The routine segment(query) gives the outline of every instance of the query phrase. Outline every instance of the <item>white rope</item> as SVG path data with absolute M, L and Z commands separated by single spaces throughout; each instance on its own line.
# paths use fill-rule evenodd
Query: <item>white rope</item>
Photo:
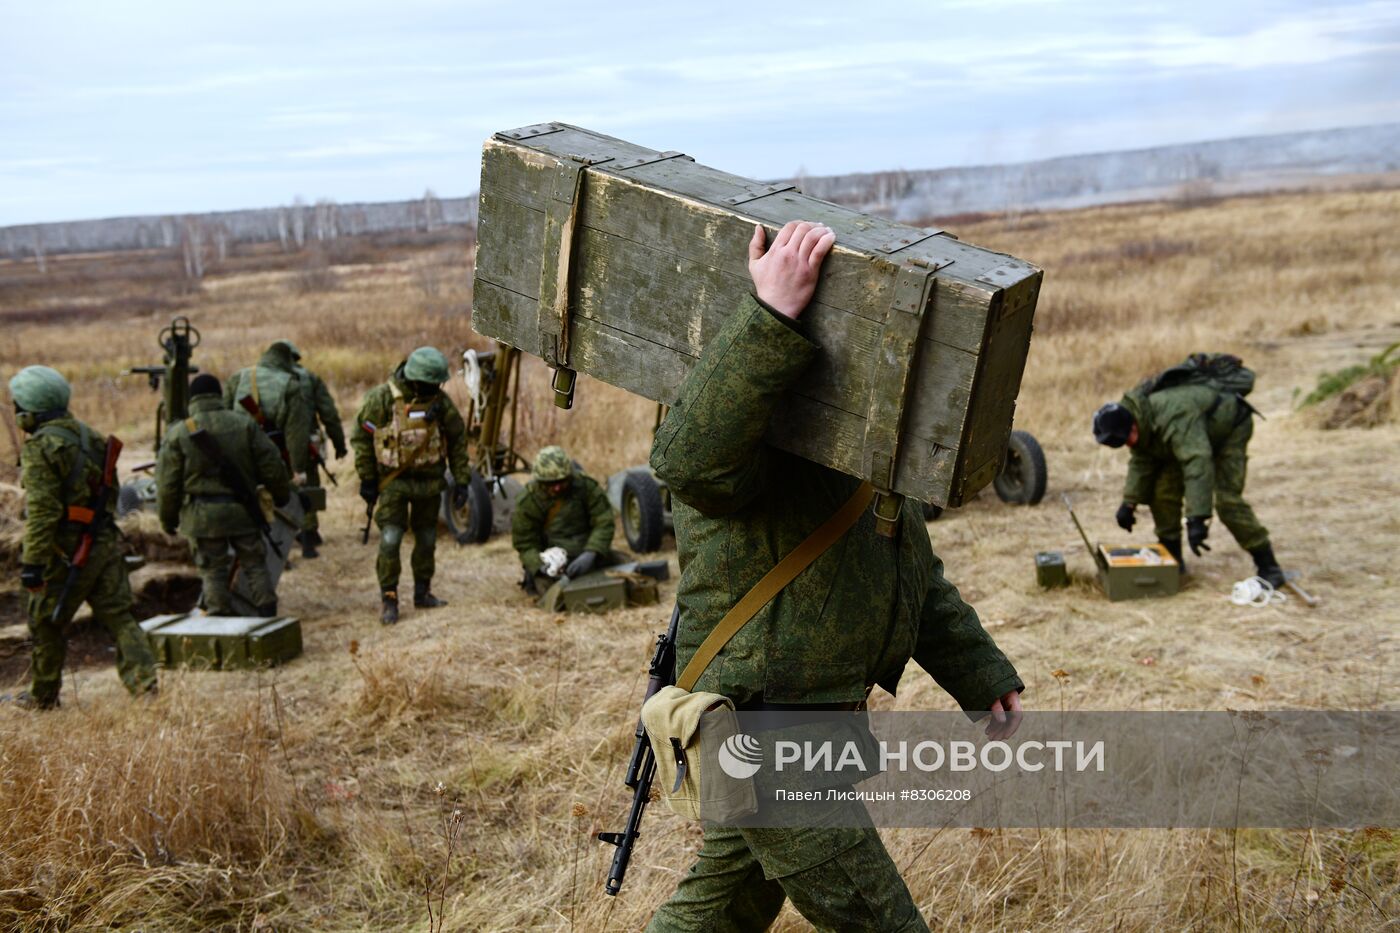
M 1257 576 L 1234 583 L 1230 599 L 1236 605 L 1262 607 L 1284 604 L 1287 600 L 1287 595 L 1276 589 L 1266 580 Z

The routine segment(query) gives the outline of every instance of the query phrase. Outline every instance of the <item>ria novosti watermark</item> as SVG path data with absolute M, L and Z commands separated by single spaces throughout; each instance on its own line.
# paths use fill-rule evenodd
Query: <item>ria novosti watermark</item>
M 737 730 L 701 731 L 702 798 L 725 803 L 700 810 L 703 818 L 742 825 L 1031 826 L 1122 827 L 1348 827 L 1400 825 L 1400 711 L 1348 711 L 1026 713 L 1014 737 L 988 741 L 966 715 L 950 713 L 738 713 Z M 734 799 L 757 799 L 755 811 L 734 812 Z M 754 794 L 734 794 L 738 785 L 751 785 Z

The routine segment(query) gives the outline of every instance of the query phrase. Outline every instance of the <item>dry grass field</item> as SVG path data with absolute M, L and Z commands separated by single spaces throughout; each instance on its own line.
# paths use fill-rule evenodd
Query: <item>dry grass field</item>
M 517 567 L 506 540 L 467 549 L 440 543 L 438 591 L 452 606 L 379 627 L 372 549 L 358 544 L 362 510 L 342 461 L 320 561 L 298 561 L 282 582 L 282 607 L 303 619 L 306 655 L 283 669 L 249 674 L 165 673 L 157 705 L 130 705 L 108 664 L 70 671 L 61 712 L 39 717 L 0 707 L 0 930 L 637 930 L 672 889 L 698 846 L 698 829 L 654 807 L 621 898 L 601 894 L 610 854 L 590 834 L 620 827 L 628 798 L 620 783 L 650 647 L 666 610 L 638 608 L 600 617 L 557 617 L 531 608 L 515 587 Z M 950 224 L 961 238 L 1033 260 L 1047 273 L 1016 423 L 1039 437 L 1049 457 L 1050 492 L 1039 508 L 1010 508 L 988 495 L 928 526 L 936 551 L 1026 679 L 1028 706 L 1098 709 L 1393 708 L 1400 702 L 1395 657 L 1400 631 L 1394 555 L 1400 551 L 1400 424 L 1328 432 L 1294 403 L 1323 373 L 1367 360 L 1400 337 L 1400 190 L 1379 189 L 1127 206 Z M 331 383 L 347 413 L 408 349 L 429 341 L 450 352 L 482 343 L 469 332 L 470 252 L 465 244 L 363 249 L 308 271 L 305 257 L 235 256 L 192 293 L 177 289 L 169 256 L 51 258 L 48 272 L 0 264 L 0 375 L 32 361 L 53 364 L 75 380 L 77 414 L 129 440 L 128 467 L 150 456 L 153 394 L 123 368 L 157 361 L 155 333 L 173 314 L 188 314 L 204 335 L 195 362 L 220 376 L 251 361 L 270 340 L 290 336 Z M 940 930 L 1381 930 L 1400 925 L 1400 841 L 1387 830 L 1345 832 L 1069 831 L 890 830 L 885 837 L 932 928 Z M 1092 444 L 1090 413 L 1141 377 L 1200 348 L 1235 351 L 1260 373 L 1249 497 L 1271 529 L 1283 565 L 1300 569 L 1322 606 L 1234 607 L 1227 593 L 1252 567 L 1221 527 L 1179 597 L 1110 605 L 1091 584 L 1092 567 L 1058 499 L 1068 492 L 1093 534 L 1121 538 L 1112 521 L 1127 455 Z M 530 367 L 524 447 L 560 440 L 597 476 L 646 458 L 651 406 L 587 382 L 572 413 L 549 408 L 541 370 Z M 912 665 L 897 698 L 878 696 L 877 709 L 949 709 L 951 701 Z M 1065 551 L 1075 583 L 1047 594 L 1035 587 L 1032 554 L 1050 548 Z M 806 929 L 789 910 L 777 929 Z

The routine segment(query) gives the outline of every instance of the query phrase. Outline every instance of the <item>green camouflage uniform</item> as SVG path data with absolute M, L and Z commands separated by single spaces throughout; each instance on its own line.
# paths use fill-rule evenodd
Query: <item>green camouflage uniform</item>
M 225 407 L 242 411 L 241 398 L 254 395 L 253 388 L 254 376 L 257 384 L 256 401 L 271 426 L 282 431 L 292 473 L 310 476 L 308 446 L 313 415 L 296 373 L 297 368 L 290 345 L 282 341 L 275 343 L 261 356 L 257 365 L 241 370 L 224 384 Z
M 452 399 L 440 390 L 429 397 L 415 398 L 412 383 L 404 379 L 402 363 L 389 382 L 373 389 L 364 398 L 351 433 L 356 472 L 362 482 L 377 481 L 382 484 L 394 470 L 381 464 L 376 455 L 376 437 L 393 429 L 395 399 L 391 385 L 396 385 L 406 402 L 426 404 L 441 402 L 436 417 L 445 457 L 421 458 L 380 489 L 374 517 L 380 531 L 377 571 L 381 592 L 396 591 L 401 571 L 399 549 L 406 531 L 413 532 L 414 544 L 410 562 L 415 583 L 430 581 L 435 571 L 435 544 L 442 492 L 446 489 L 445 468 L 450 467 L 454 476 L 470 476 L 465 424 Z M 363 428 L 366 421 L 376 427 L 374 436 Z
M 526 571 L 534 576 L 541 573 L 541 551 L 554 547 L 563 547 L 571 560 L 585 551 L 593 551 L 599 558 L 595 568 L 617 564 L 617 557 L 611 550 L 615 527 L 612 509 L 605 493 L 595 480 L 575 468 L 568 488 L 558 497 L 552 497 L 539 480 L 531 480 L 518 497 L 512 519 L 512 542 Z
M 24 443 L 21 454 L 22 483 L 26 491 L 26 523 L 21 562 L 44 567 L 44 589 L 28 595 L 28 623 L 32 638 L 32 697 L 41 705 L 50 705 L 58 699 L 67 644 L 61 626 L 50 621 L 69 572 L 67 558 L 77 549 L 82 527 L 64 520 L 69 506 L 89 506 L 92 485 L 100 481 L 105 455 L 106 439 L 65 412 L 61 417 L 46 422 Z M 132 695 L 139 695 L 156 687 L 155 663 L 146 638 L 132 615 L 132 596 L 115 526 L 109 521 L 96 535 L 90 558 L 67 595 L 61 623 L 70 619 L 85 600 L 91 607 L 95 620 L 104 625 L 116 642 L 118 675 Z M 79 477 L 70 482 L 80 447 L 87 454 Z M 115 515 L 117 491 L 114 485 L 107 507 L 110 515 Z
M 1244 400 L 1203 385 L 1183 385 L 1145 395 L 1136 391 L 1127 393 L 1120 402 L 1133 416 L 1138 428 L 1138 441 L 1131 451 L 1123 498 L 1129 505 L 1149 504 L 1160 541 L 1178 543 L 1182 540 L 1182 507 L 1184 498 L 1186 517 L 1209 517 L 1214 510 L 1242 548 L 1250 552 L 1269 543 L 1269 534 L 1243 496 L 1247 467 L 1247 447 L 1253 433 L 1253 418 Z
M 677 666 L 681 670 L 726 611 L 782 558 L 849 499 L 860 481 L 764 444 L 763 437 L 778 399 L 820 351 L 799 330 L 750 298 L 706 347 L 653 443 L 651 465 L 671 489 L 681 574 Z M 967 710 L 986 710 L 999 697 L 1023 686 L 1014 668 L 982 627 L 977 615 L 945 578 L 941 561 L 933 554 L 919 504 L 907 501 L 894 538 L 879 536 L 871 511 L 739 631 L 703 673 L 693 689 L 724 694 L 742 708 L 765 702 L 788 704 L 847 704 L 861 701 L 874 683 L 893 693 L 911 657 Z M 764 929 L 788 897 L 818 929 L 926 930 L 874 828 L 707 829 L 698 862 L 648 928 L 655 931 Z
M 312 418 L 312 442 L 316 444 L 322 460 L 329 460 L 325 439 L 330 441 L 337 459 L 345 456 L 347 449 L 343 426 L 335 401 L 326 384 L 319 376 L 298 365 L 295 369 L 300 383 L 304 403 Z M 315 533 L 319 529 L 318 510 L 306 509 L 302 530 Z M 314 464 L 309 464 L 304 487 L 321 487 L 321 470 Z M 316 428 L 318 422 L 321 430 Z
M 233 615 L 231 584 L 234 558 L 248 582 L 248 596 L 257 607 L 272 606 L 277 598 L 266 568 L 266 546 L 256 523 L 219 475 L 219 468 L 197 449 L 185 420 L 171 425 L 159 453 L 156 476 L 158 513 L 163 528 L 176 528 L 190 540 L 201 576 L 206 611 L 212 615 Z M 214 437 L 227 462 L 247 480 L 250 489 L 265 486 L 277 504 L 285 504 L 291 492 L 287 470 L 275 445 L 244 410 L 227 410 L 218 395 L 196 395 L 190 402 L 190 420 Z

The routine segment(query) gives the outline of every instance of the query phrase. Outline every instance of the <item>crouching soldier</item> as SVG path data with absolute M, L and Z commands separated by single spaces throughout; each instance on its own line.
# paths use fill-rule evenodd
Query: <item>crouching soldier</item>
M 573 578 L 619 562 L 611 547 L 615 529 L 613 512 L 605 494 L 596 481 L 577 469 L 561 446 L 549 446 L 540 451 L 532 468 L 532 478 L 518 498 L 512 520 L 512 541 L 524 568 L 523 587 L 533 595 L 539 595 L 541 583 L 546 586 L 561 574 Z M 554 548 L 565 553 L 563 561 L 547 562 L 542 555 Z
M 380 530 L 377 571 L 381 595 L 381 622 L 394 625 L 399 618 L 400 543 L 409 530 L 415 538 L 410 562 L 414 580 L 414 606 L 421 609 L 447 605 L 430 592 L 435 568 L 435 542 L 442 494 L 446 487 L 445 471 L 449 466 L 456 477 L 470 476 L 464 421 L 454 403 L 440 388 L 449 377 L 448 359 L 434 347 L 417 348 L 396 369 L 388 382 L 371 390 L 362 401 L 351 436 L 361 494 Z M 466 506 L 467 483 L 456 486 L 454 509 Z
M 174 535 L 177 529 L 189 539 L 202 580 L 205 611 L 214 616 L 234 615 L 232 593 L 235 558 L 258 614 L 269 617 L 277 615 L 277 599 L 268 570 L 264 536 L 269 526 L 262 512 L 257 487 L 264 487 L 278 506 L 290 500 L 290 480 L 278 449 L 247 412 L 225 409 L 219 381 L 211 374 L 200 374 L 190 384 L 190 417 L 172 425 L 160 450 L 156 472 L 158 513 L 163 530 Z
M 1145 382 L 1124 395 L 1120 402 L 1104 404 L 1094 415 L 1093 428 L 1097 442 L 1113 448 L 1128 446 L 1131 451 L 1122 502 L 1115 517 L 1119 526 L 1130 533 L 1135 525 L 1135 506 L 1146 504 L 1150 508 L 1158 539 L 1184 567 L 1181 529 L 1184 499 L 1187 542 L 1196 557 L 1210 548 L 1207 541 L 1212 513 L 1217 514 L 1240 546 L 1252 556 L 1258 576 L 1280 588 L 1286 579 L 1274 555 L 1268 532 L 1243 496 L 1254 410 L 1243 397 L 1253 385 L 1253 375 L 1229 355 L 1200 355 Z M 1231 391 L 1231 379 L 1242 378 L 1243 391 Z
M 133 697 L 155 693 L 157 680 L 152 652 L 132 613 L 132 596 L 113 518 L 117 496 L 114 458 L 110 474 L 106 468 L 109 441 L 68 413 L 71 389 L 61 374 L 45 366 L 31 366 L 22 370 L 8 382 L 19 425 L 29 436 L 21 450 L 21 479 L 26 492 L 26 523 L 22 551 L 21 583 L 28 592 L 27 611 L 32 643 L 32 686 L 16 698 L 18 705 L 39 710 L 58 707 L 66 645 L 63 627 L 86 601 L 96 620 L 107 628 L 116 643 L 118 675 Z M 84 564 L 79 549 L 88 547 Z

